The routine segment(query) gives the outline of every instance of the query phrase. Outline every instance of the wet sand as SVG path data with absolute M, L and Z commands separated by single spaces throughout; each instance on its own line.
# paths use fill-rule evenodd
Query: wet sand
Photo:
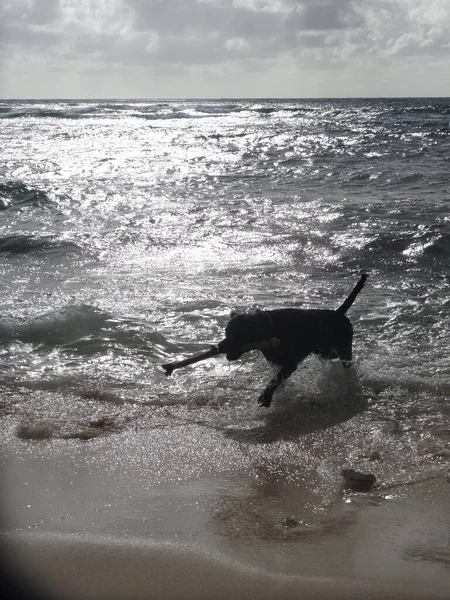
M 153 478 L 141 466 L 151 459 L 148 442 L 153 450 L 167 441 L 165 464 L 176 450 L 160 430 L 127 436 L 114 436 L 84 443 L 78 440 L 47 442 L 18 442 L 7 454 L 2 491 L 6 528 L 2 543 L 11 566 L 29 587 L 43 585 L 44 592 L 56 598 L 97 599 L 165 599 L 258 598 L 376 599 L 421 598 L 428 600 L 449 598 L 450 580 L 450 485 L 445 467 L 408 485 L 381 486 L 367 493 L 348 493 L 334 480 L 321 489 L 314 469 L 292 465 L 274 473 L 262 459 L 251 476 L 245 469 L 211 473 L 205 469 L 191 477 Z M 135 454 L 129 449 L 131 439 Z
M 173 600 L 207 600 L 214 598 L 218 600 L 259 598 L 263 600 L 288 599 L 317 600 L 321 599 L 346 600 L 394 600 L 407 598 L 413 600 L 448 599 L 448 591 L 433 586 L 420 588 L 410 583 L 394 584 L 381 580 L 295 576 L 288 576 L 250 567 L 214 553 L 171 544 L 157 544 L 140 540 L 120 540 L 87 536 L 65 536 L 53 534 L 29 535 L 5 541 L 4 545 L 21 577 L 24 589 L 52 597 L 72 600 L 111 600 L 163 598 Z

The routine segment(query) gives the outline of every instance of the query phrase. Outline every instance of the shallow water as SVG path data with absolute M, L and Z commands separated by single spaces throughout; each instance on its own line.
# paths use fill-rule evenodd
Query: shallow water
M 141 102 L 0 102 L 0 381 L 2 442 L 7 460 L 18 461 L 29 475 L 16 482 L 24 506 L 37 502 L 36 512 L 15 508 L 11 528 L 26 529 L 32 526 L 46 529 L 46 500 L 53 493 L 60 499 L 52 527 L 87 529 L 74 513 L 61 524 L 61 503 L 71 497 L 67 483 L 34 492 L 22 484 L 30 477 L 27 465 L 36 461 L 47 477 L 58 472 L 58 457 L 69 455 L 77 482 L 81 468 L 94 482 L 104 468 L 108 492 L 126 498 L 122 487 L 158 489 L 167 503 L 182 494 L 195 499 L 195 481 L 204 493 L 209 480 L 220 477 L 215 500 L 204 499 L 209 509 L 217 502 L 217 518 L 202 524 L 209 541 L 263 539 L 275 543 L 284 536 L 283 519 L 292 516 L 318 534 L 341 518 L 346 501 L 339 492 L 343 466 L 374 473 L 383 486 L 396 485 L 389 502 L 408 494 L 406 483 L 442 479 L 447 471 L 450 444 L 450 355 L 448 350 L 450 253 L 450 104 L 448 100 L 238 101 Z M 257 408 L 256 399 L 271 375 L 271 368 L 256 351 L 228 364 L 223 356 L 176 372 L 166 379 L 160 364 L 207 348 L 221 339 L 230 312 L 279 307 L 337 308 L 364 270 L 370 279 L 349 313 L 355 329 L 355 367 L 345 374 L 338 363 L 321 363 L 311 356 L 276 394 L 270 410 Z M 240 508 L 245 489 L 273 489 L 253 516 Z M 173 531 L 167 521 L 156 534 L 155 521 L 144 531 L 150 536 L 173 539 Z M 285 502 L 290 490 L 303 490 L 295 509 Z M 107 504 L 100 490 L 96 508 Z M 133 471 L 132 485 L 123 473 Z

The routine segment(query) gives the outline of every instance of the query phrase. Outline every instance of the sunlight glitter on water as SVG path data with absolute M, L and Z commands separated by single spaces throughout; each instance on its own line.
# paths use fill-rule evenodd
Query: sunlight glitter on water
M 6 445 L 20 454 L 58 461 L 62 451 L 94 480 L 103 470 L 126 491 L 126 482 L 141 490 L 168 484 L 185 487 L 188 498 L 196 478 L 220 477 L 215 528 L 233 540 L 286 540 L 280 513 L 301 505 L 297 520 L 316 524 L 317 539 L 324 540 L 330 527 L 344 532 L 352 518 L 341 512 L 340 469 L 354 466 L 375 473 L 381 482 L 397 483 L 443 468 L 449 428 L 448 287 L 448 251 L 445 165 L 424 116 L 422 137 L 411 137 L 396 106 L 328 103 L 223 103 L 157 106 L 153 103 L 123 104 L 122 108 L 79 105 L 85 116 L 73 119 L 73 107 L 53 105 L 60 112 L 71 111 L 71 118 L 31 116 L 4 122 L 0 190 L 6 201 L 2 213 L 2 352 L 0 356 Z M 223 357 L 213 358 L 166 378 L 160 364 L 199 352 L 222 339 L 231 312 L 288 307 L 335 308 L 345 299 L 363 270 L 369 270 L 369 282 L 348 315 L 354 325 L 355 369 L 349 378 L 339 364 L 323 364 L 310 356 L 275 397 L 267 412 L 255 404 L 273 372 L 257 351 L 232 364 Z M 383 503 L 382 492 L 372 494 L 366 502 Z M 224 479 L 228 473 L 241 478 L 235 487 Z M 241 535 L 227 525 L 227 519 L 241 529 Z M 299 543 L 304 530 L 289 537 Z M 304 497 L 293 493 L 304 486 Z

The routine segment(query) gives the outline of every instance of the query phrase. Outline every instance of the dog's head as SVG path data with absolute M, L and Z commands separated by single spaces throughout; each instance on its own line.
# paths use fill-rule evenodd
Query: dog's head
M 263 344 L 272 337 L 270 329 L 270 319 L 269 314 L 259 311 L 253 314 L 242 314 L 234 315 L 226 326 L 225 330 L 226 338 L 219 343 L 218 348 L 220 353 L 225 353 L 227 359 L 231 361 L 239 359 L 244 353 L 254 349 L 261 349 Z

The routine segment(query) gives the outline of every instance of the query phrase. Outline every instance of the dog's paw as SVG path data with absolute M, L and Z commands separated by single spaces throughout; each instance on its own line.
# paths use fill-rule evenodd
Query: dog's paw
M 259 397 L 258 400 L 258 405 L 262 407 L 269 407 L 271 404 L 272 396 L 267 394 L 263 392 Z
M 169 363 L 170 364 L 166 364 L 162 365 L 162 367 L 164 370 L 167 377 L 171 376 L 175 368 L 175 366 L 174 365 Z

